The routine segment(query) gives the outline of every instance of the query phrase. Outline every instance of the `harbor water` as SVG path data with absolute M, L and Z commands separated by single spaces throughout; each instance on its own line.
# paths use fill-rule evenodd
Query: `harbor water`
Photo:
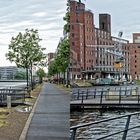
M 124 130 L 127 118 L 123 118 L 115 120 L 109 121 L 108 121 L 94 125 L 91 125 L 87 127 L 83 127 L 77 130 L 76 136 L 77 140 L 95 140 L 106 135 L 123 130 Z M 71 121 L 71 126 L 74 126 L 80 124 L 88 123 L 102 120 L 120 116 L 120 115 L 124 115 L 140 111 L 140 110 L 135 110 L 127 111 L 129 110 L 108 111 L 101 114 L 100 111 L 96 110 L 97 111 L 81 112 L 72 112 L 71 114 L 71 118 L 70 123 Z M 132 130 L 128 131 L 127 138 L 127 140 L 136 140 L 140 139 L 140 127 Z M 136 115 L 137 116 L 132 116 L 131 119 L 129 127 L 134 127 L 132 126 L 140 125 L 140 116 Z M 103 140 L 121 140 L 123 135 L 123 133 L 121 133 L 105 139 Z

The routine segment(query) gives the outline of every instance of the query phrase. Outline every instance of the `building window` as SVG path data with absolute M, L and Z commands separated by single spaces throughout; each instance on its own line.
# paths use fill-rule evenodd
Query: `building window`
M 74 37 L 74 33 L 72 33 L 72 37 Z
M 72 42 L 72 46 L 75 46 L 75 42 Z
M 71 27 L 74 31 L 74 25 L 71 25 Z
M 102 23 L 102 29 L 106 28 L 105 27 L 105 23 L 103 21 Z
M 135 69 L 137 67 L 135 64 Z

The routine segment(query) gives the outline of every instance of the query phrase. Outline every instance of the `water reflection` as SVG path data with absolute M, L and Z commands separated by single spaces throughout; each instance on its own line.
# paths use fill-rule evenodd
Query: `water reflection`
M 119 131 L 123 130 L 125 128 L 126 120 L 128 118 L 122 118 L 120 119 L 109 121 L 102 123 L 81 128 L 77 130 L 77 136 L 76 136 L 78 140 L 94 140 L 106 135 Z M 114 117 L 118 117 L 118 116 L 127 114 L 132 113 L 137 111 L 126 111 L 128 110 L 120 111 L 112 111 L 104 112 L 101 116 L 100 113 L 97 109 L 96 111 L 84 112 L 75 112 L 71 113 L 71 126 L 72 126 L 85 123 L 89 123 L 95 121 L 97 121 Z M 127 136 L 127 140 L 135 140 L 140 138 L 140 128 L 135 128 L 137 129 L 131 130 L 129 131 Z M 131 119 L 129 127 L 134 127 L 132 126 L 140 125 L 140 116 L 132 116 Z M 107 138 L 104 140 L 121 140 L 122 138 L 123 132 L 112 137 Z
M 21 106 L 23 107 L 18 107 L 16 110 L 19 112 L 30 112 L 32 110 L 32 106 Z

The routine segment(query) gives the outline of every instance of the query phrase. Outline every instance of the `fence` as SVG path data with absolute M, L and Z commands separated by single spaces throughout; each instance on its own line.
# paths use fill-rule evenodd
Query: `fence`
M 140 127 L 140 124 L 135 126 L 129 127 L 131 116 L 132 116 L 136 115 L 135 116 L 140 114 L 140 112 L 135 112 L 137 113 L 126 114 L 128 115 L 123 115 L 121 116 L 108 119 L 100 120 L 102 121 L 97 121 L 89 123 L 81 124 L 82 125 L 72 126 L 70 129 L 71 133 L 70 140 L 76 140 L 76 136 L 77 130 L 78 129 L 91 126 L 92 125 L 99 124 L 105 122 L 114 120 L 121 119 L 126 117 L 126 119 L 127 117 L 125 126 L 123 130 L 120 130 L 116 132 L 106 135 L 95 140 L 100 140 L 114 136 L 115 138 L 115 135 L 122 133 L 123 133 L 122 138 L 122 140 L 126 140 L 128 131 L 131 130 L 135 129 L 136 128 Z
M 8 88 L 4 89 L 0 89 L 0 105 L 4 105 L 7 104 L 7 96 L 11 96 L 11 104 L 24 104 L 25 100 L 26 97 L 30 97 L 30 89 L 28 88 Z
M 109 89 L 103 89 L 105 88 L 99 89 L 79 89 L 75 91 L 72 92 L 71 97 L 71 101 L 81 101 L 81 105 L 84 101 L 90 100 L 92 103 L 94 100 L 94 103 L 99 104 L 108 103 L 112 101 L 114 101 L 119 104 L 123 103 L 127 101 L 130 101 L 130 103 L 134 102 L 139 104 L 140 102 L 140 94 L 139 89 L 138 87 L 132 88 L 126 88 L 128 87 L 124 88 L 120 87 L 121 88 Z

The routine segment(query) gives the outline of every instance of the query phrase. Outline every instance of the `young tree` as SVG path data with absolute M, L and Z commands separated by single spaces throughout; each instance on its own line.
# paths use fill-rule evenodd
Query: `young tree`
M 28 69 L 31 68 L 32 70 L 32 65 L 33 63 L 41 61 L 41 60 L 46 58 L 46 55 L 42 52 L 46 49 L 45 48 L 41 48 L 41 45 L 40 47 L 39 42 L 42 40 L 39 37 L 38 30 L 30 29 L 32 30 L 27 29 L 26 28 L 25 33 L 18 32 L 20 33 L 15 37 L 12 37 L 11 42 L 9 46 L 9 50 L 7 54 L 6 53 L 7 60 L 8 58 L 11 62 L 15 62 L 18 67 L 21 67 L 26 68 L 27 82 L 27 87 L 28 85 Z
M 56 74 L 58 75 L 58 73 L 64 73 L 64 79 L 65 77 L 65 73 L 68 68 L 70 61 L 70 46 L 69 35 L 68 38 L 64 38 L 59 44 L 57 49 L 56 56 L 53 62 L 51 62 L 51 63 L 48 67 L 48 76 L 52 76 Z M 65 32 L 65 33 L 69 33 L 70 31 L 70 0 L 67 0 L 67 10 L 64 18 L 63 19 L 65 22 L 66 20 L 66 23 L 63 28 Z
M 57 64 L 58 68 L 60 71 L 61 72 L 65 72 L 68 66 L 69 62 L 69 57 L 70 53 L 68 52 L 70 52 L 69 48 L 70 50 L 69 45 L 69 39 L 64 39 L 59 45 L 58 47 L 56 59 Z
M 53 76 L 53 75 L 58 73 L 58 67 L 56 63 L 56 59 L 50 63 L 48 67 L 48 75 L 49 77 Z
M 67 33 L 71 32 L 70 31 L 70 0 L 67 0 L 67 10 L 65 14 L 65 17 L 62 19 L 67 22 L 66 23 L 64 26 L 64 31 Z
M 42 83 L 43 79 L 43 77 L 47 76 L 46 75 L 45 71 L 41 68 L 39 68 L 37 72 L 36 71 L 38 78 L 39 76 L 39 82 Z

